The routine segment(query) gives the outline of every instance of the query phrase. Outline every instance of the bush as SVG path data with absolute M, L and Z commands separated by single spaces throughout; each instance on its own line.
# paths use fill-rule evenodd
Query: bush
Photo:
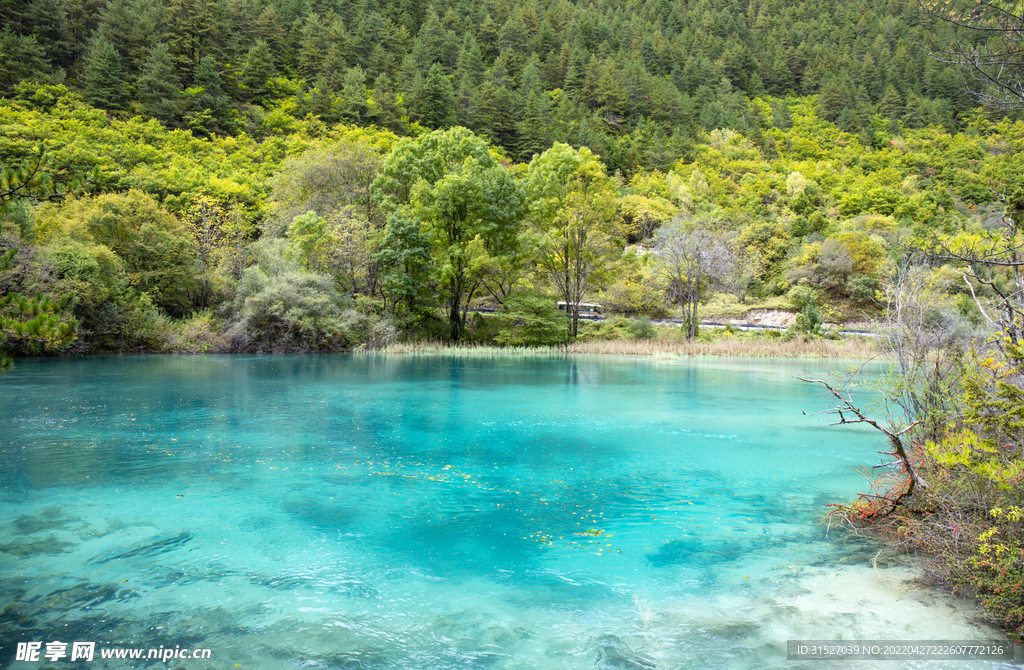
M 847 280 L 846 287 L 846 293 L 852 299 L 862 303 L 866 303 L 875 300 L 878 287 L 878 283 L 876 279 L 870 276 L 862 274 L 857 274 L 852 276 Z
M 228 351 L 229 347 L 223 332 L 221 323 L 211 310 L 203 310 L 186 319 L 169 323 L 164 348 L 168 353 L 218 353 Z
M 631 340 L 649 340 L 656 339 L 657 335 L 657 328 L 652 323 L 650 318 L 644 316 L 636 319 L 631 319 L 627 325 L 627 330 Z
M 234 318 L 227 335 L 235 351 L 274 352 L 333 351 L 346 348 L 349 338 L 342 324 L 338 299 L 331 278 L 325 275 L 297 270 L 270 276 L 258 267 L 246 271 L 239 285 L 234 304 Z
M 788 291 L 787 297 L 794 308 L 800 310 L 800 314 L 796 318 L 791 326 L 792 331 L 813 334 L 819 333 L 822 317 L 817 305 L 817 293 L 803 281 Z
M 535 294 L 525 294 L 511 297 L 505 301 L 504 309 L 492 317 L 498 329 L 493 339 L 496 343 L 507 346 L 543 346 L 561 344 L 568 340 L 568 319 L 566 313 L 559 310 L 554 300 L 549 297 Z
M 372 304 L 361 304 L 362 310 L 343 308 L 342 300 L 330 276 L 305 270 L 290 256 L 282 240 L 262 244 L 257 265 L 246 270 L 239 284 L 234 300 L 230 306 L 231 322 L 226 334 L 232 350 L 266 353 L 301 352 L 326 352 L 386 345 L 395 340 L 395 328 L 375 314 Z
M 620 316 L 614 316 L 601 321 L 593 322 L 580 320 L 580 330 L 578 334 L 578 340 L 597 340 L 602 341 L 625 340 L 631 339 L 628 327 L 628 320 Z
M 165 351 L 169 337 L 170 319 L 154 305 L 148 294 L 143 294 L 105 305 L 106 317 L 101 314 L 98 322 L 106 329 L 98 333 L 94 333 L 94 340 L 103 350 L 125 352 L 144 352 Z
M 668 310 L 661 292 L 647 283 L 634 281 L 622 280 L 615 283 L 600 294 L 599 300 L 606 308 L 622 314 L 633 315 L 641 314 L 657 317 L 667 316 Z

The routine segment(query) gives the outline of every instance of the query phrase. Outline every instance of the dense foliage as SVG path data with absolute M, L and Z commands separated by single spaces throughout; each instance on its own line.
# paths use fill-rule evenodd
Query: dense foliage
M 882 287 L 904 243 L 975 234 L 990 229 L 1002 206 L 996 198 L 1022 172 L 1024 123 L 975 116 L 955 135 L 939 127 L 893 129 L 881 112 L 872 115 L 872 145 L 822 118 L 817 97 L 757 97 L 747 102 L 760 144 L 730 128 L 711 130 L 666 170 L 640 168 L 628 179 L 612 173 L 592 150 L 557 143 L 518 165 L 485 138 L 459 126 L 403 139 L 386 130 L 324 125 L 318 120 L 282 116 L 273 134 L 202 137 L 140 117 L 120 118 L 97 109 L 63 86 L 19 84 L 16 97 L 0 102 L 0 157 L 11 169 L 13 189 L 4 202 L 3 249 L 19 249 L 20 271 L 6 273 L 5 293 L 70 296 L 80 333 L 74 347 L 89 350 L 301 349 L 311 324 L 322 324 L 310 348 L 348 348 L 361 342 L 353 332 L 467 339 L 470 306 L 530 305 L 529 296 L 547 295 L 572 305 L 593 300 L 621 314 L 662 316 L 681 309 L 695 337 L 699 305 L 710 299 L 742 311 L 751 300 L 802 311 L 798 327 L 813 333 L 820 323 L 879 312 Z M 299 330 L 266 330 L 267 341 L 237 335 L 241 324 L 255 324 L 256 304 L 277 281 L 291 284 L 287 292 L 328 292 L 329 312 L 317 301 L 294 300 L 289 309 L 307 305 L 312 315 L 287 317 Z M 543 311 L 532 307 L 508 327 L 526 333 Z M 970 287 L 947 280 L 942 290 L 953 300 L 966 298 Z M 366 321 L 354 330 L 331 323 L 346 312 Z M 996 291 L 1007 275 L 998 268 L 979 293 Z M 955 270 L 936 263 L 937 281 Z M 573 313 L 566 336 L 577 333 Z
M 667 170 L 697 139 L 701 129 L 732 128 L 765 148 L 747 100 L 760 96 L 817 95 L 818 114 L 844 131 L 871 135 L 876 112 L 892 127 L 940 124 L 951 130 L 974 105 L 960 73 L 930 58 L 929 47 L 950 41 L 950 27 L 909 0 L 889 0 L 883 3 L 810 0 L 794 3 L 759 1 L 644 2 L 426 1 L 326 0 L 313 3 L 278 0 L 107 0 L 14 0 L 0 4 L 0 53 L 10 66 L 0 77 L 0 95 L 13 95 L 21 82 L 64 84 L 94 106 L 121 116 L 143 115 L 200 134 L 265 136 L 286 118 L 318 118 L 326 123 L 373 124 L 400 134 L 461 125 L 502 147 L 512 157 L 526 161 L 555 142 L 589 146 L 613 172 L 631 173 L 641 167 Z

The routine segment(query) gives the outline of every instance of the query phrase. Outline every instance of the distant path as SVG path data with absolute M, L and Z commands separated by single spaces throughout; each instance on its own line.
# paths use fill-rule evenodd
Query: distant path
M 699 324 L 701 328 L 725 328 L 732 327 L 738 330 L 751 331 L 763 331 L 767 330 L 786 331 L 787 327 L 747 323 L 725 323 L 701 320 Z M 659 326 L 682 327 L 684 320 L 680 318 L 666 318 L 664 319 L 651 319 L 651 323 Z M 856 335 L 876 338 L 876 334 L 869 330 L 847 329 L 839 329 L 835 332 L 841 335 Z M 578 319 L 597 322 L 606 320 L 605 315 L 581 314 Z M 493 308 L 475 308 L 467 311 L 483 313 L 492 313 L 497 311 Z

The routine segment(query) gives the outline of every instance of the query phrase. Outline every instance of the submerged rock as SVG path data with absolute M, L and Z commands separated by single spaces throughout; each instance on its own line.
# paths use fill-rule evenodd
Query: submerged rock
M 60 529 L 78 520 L 67 516 L 58 506 L 50 506 L 45 508 L 39 513 L 31 515 L 21 515 L 14 521 L 15 533 L 21 535 L 26 535 L 48 530 Z
M 122 551 L 113 551 L 98 555 L 88 561 L 87 564 L 94 564 L 140 556 L 149 556 L 161 554 L 183 545 L 193 539 L 193 533 L 186 531 L 177 534 L 160 536 L 156 540 L 134 548 Z
M 631 647 L 616 635 L 603 635 L 597 641 L 598 655 L 596 667 L 602 670 L 655 670 L 657 666 L 655 661 L 642 655 Z
M 47 536 L 47 537 L 30 541 L 24 541 L 0 545 L 0 551 L 10 555 L 23 558 L 38 555 L 51 555 L 68 552 L 68 547 L 73 547 L 76 543 L 63 541 L 58 539 L 52 535 Z
M 654 566 L 684 565 L 705 566 L 709 564 L 721 563 L 733 561 L 741 556 L 742 550 L 739 545 L 729 545 L 707 546 L 696 540 L 675 540 L 662 544 L 655 553 L 646 555 L 648 561 Z

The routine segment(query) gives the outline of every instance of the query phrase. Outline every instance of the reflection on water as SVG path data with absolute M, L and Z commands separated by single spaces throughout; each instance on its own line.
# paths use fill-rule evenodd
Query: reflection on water
M 943 599 L 904 586 L 902 569 L 879 566 L 879 548 L 857 538 L 824 536 L 823 506 L 854 494 L 862 483 L 852 468 L 878 460 L 879 439 L 867 430 L 827 428 L 822 420 L 800 414 L 830 405 L 817 387 L 795 381 L 796 374 L 824 374 L 820 364 L 739 361 L 663 362 L 608 358 L 466 359 L 438 357 L 282 356 L 274 357 L 155 357 L 23 362 L 1 381 L 0 664 L 12 661 L 17 641 L 94 640 L 98 647 L 184 645 L 212 649 L 213 667 L 268 668 L 715 668 L 824 667 L 785 661 L 787 639 L 860 638 L 980 639 L 993 633 L 973 627 Z

